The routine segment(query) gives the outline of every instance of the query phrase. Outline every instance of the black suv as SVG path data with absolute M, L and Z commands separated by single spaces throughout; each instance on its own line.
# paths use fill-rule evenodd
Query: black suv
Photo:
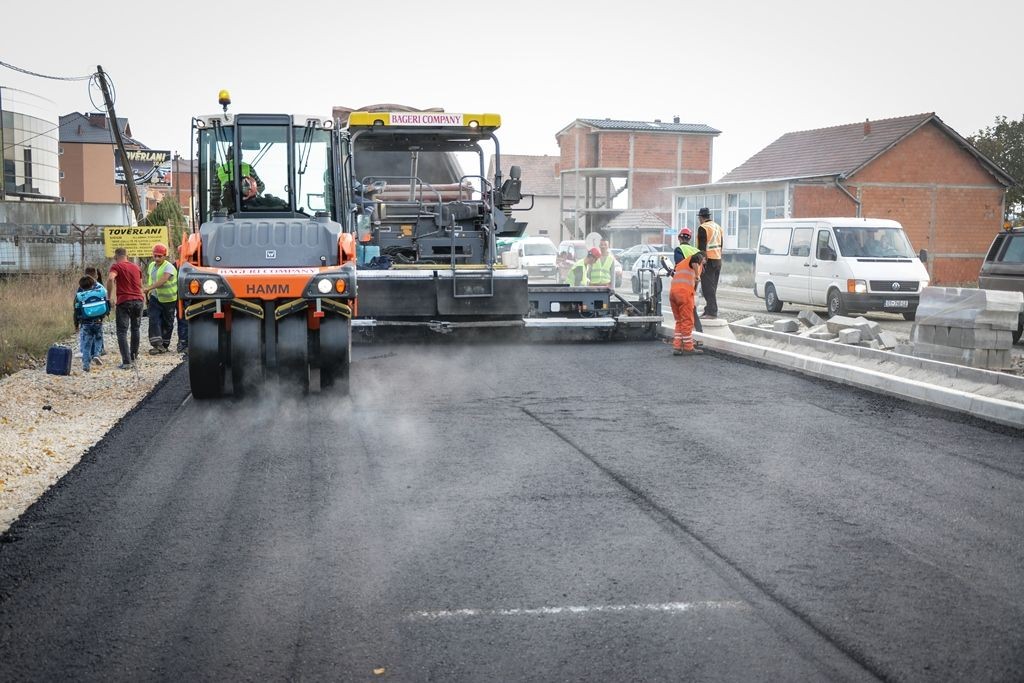
M 978 278 L 979 288 L 985 289 L 1024 292 L 1024 226 L 1000 232 L 995 238 L 982 265 Z M 1022 313 L 1016 330 L 1013 335 L 1014 343 L 1018 343 L 1024 331 L 1024 313 Z

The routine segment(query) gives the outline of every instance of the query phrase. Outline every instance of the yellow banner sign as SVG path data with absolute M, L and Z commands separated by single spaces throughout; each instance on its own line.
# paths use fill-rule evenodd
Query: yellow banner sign
M 105 253 L 108 258 L 113 258 L 115 248 L 124 247 L 128 257 L 147 258 L 152 257 L 152 246 L 158 243 L 168 245 L 168 230 L 166 226 L 105 226 L 103 229 Z

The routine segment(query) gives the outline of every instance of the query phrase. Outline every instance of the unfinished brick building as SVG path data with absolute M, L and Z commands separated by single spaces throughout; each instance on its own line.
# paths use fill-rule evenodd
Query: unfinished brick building
M 591 232 L 601 232 L 607 223 L 627 209 L 647 209 L 666 222 L 671 222 L 672 210 L 671 197 L 664 188 L 673 186 L 708 183 L 711 179 L 713 139 L 721 132 L 704 124 L 681 123 L 678 116 L 669 123 L 657 119 L 651 122 L 604 119 L 577 119 L 556 134 L 560 150 L 559 168 L 561 183 L 560 206 L 564 238 L 579 237 Z M 629 247 L 638 242 L 641 232 L 618 231 L 613 238 L 613 247 Z

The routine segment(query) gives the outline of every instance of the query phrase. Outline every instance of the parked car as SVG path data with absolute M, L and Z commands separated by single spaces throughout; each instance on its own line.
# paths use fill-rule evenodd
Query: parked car
M 631 272 L 631 289 L 634 294 L 638 294 L 642 289 L 650 290 L 652 274 L 650 269 L 664 271 L 661 264 L 663 258 L 670 266 L 674 265 L 674 254 L 670 251 L 655 251 L 645 253 L 633 261 Z
M 978 278 L 979 288 L 995 290 L 1024 292 L 1024 226 L 1002 231 L 994 238 L 981 267 Z M 1019 319 L 1018 327 L 1013 336 L 1014 343 L 1019 343 L 1024 333 L 1024 312 Z
M 643 254 L 662 252 L 666 251 L 671 252 L 673 248 L 672 246 L 659 244 L 638 244 L 624 250 L 618 257 L 620 261 L 625 269 L 632 269 L 633 263 Z

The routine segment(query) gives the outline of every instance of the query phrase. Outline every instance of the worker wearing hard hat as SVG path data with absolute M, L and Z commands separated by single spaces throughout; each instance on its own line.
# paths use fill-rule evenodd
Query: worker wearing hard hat
M 705 257 L 702 252 L 690 244 L 692 237 L 692 230 L 688 227 L 683 227 L 678 234 L 679 244 L 675 251 L 675 264 L 672 276 L 669 299 L 675 321 L 673 344 L 673 355 L 694 355 L 704 353 L 696 347 L 693 338 L 693 330 L 696 316 L 695 297 L 696 283 L 700 277 Z
M 164 244 L 158 243 L 153 246 L 152 253 L 153 259 L 148 265 L 145 272 L 145 284 L 143 292 L 148 304 L 150 354 L 168 353 L 173 329 L 177 300 L 177 272 L 174 264 L 167 260 L 168 248 Z
M 698 230 L 698 246 L 705 257 L 705 268 L 700 277 L 702 294 L 705 300 L 705 306 L 702 317 L 707 318 L 716 318 L 718 313 L 717 291 L 722 265 L 723 230 L 719 224 L 712 220 L 710 210 L 706 208 L 701 208 L 698 213 L 698 220 L 700 224 Z
M 601 257 L 601 250 L 595 247 L 588 250 L 587 254 L 581 259 L 576 262 L 570 269 L 564 283 L 573 286 L 586 286 L 590 284 L 590 271 L 592 267 Z
M 611 289 L 614 276 L 616 260 L 609 250 L 609 242 L 601 239 L 600 244 L 599 255 L 590 270 L 590 280 L 589 284 L 593 286 L 605 286 Z

